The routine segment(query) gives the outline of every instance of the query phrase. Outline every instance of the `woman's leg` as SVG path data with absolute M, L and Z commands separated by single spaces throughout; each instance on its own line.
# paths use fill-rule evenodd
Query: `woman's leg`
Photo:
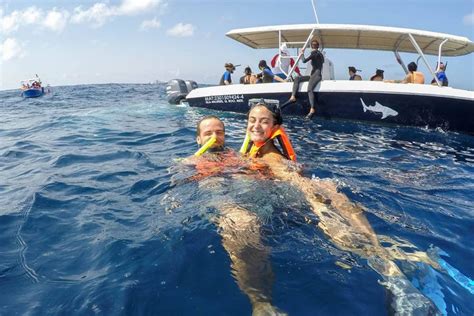
M 289 100 L 293 102 L 296 101 L 296 95 L 298 91 L 299 85 L 302 81 L 303 82 L 310 80 L 310 77 L 308 76 L 298 76 L 300 77 L 296 77 L 293 84 L 292 94 Z
M 311 76 L 309 80 L 308 87 L 308 96 L 311 108 L 309 113 L 308 116 L 312 116 L 315 112 L 315 97 L 314 90 L 317 85 L 321 80 L 322 79 L 320 70 L 316 70 Z
M 262 244 L 260 233 L 260 223 L 257 216 L 253 213 L 237 205 L 230 205 L 228 204 L 220 207 L 221 214 L 218 220 L 218 224 L 223 245 L 230 257 L 232 264 L 232 273 L 237 282 L 239 287 L 250 299 L 252 306 L 253 312 L 257 314 L 265 310 L 274 312 L 272 315 L 276 315 L 277 309 L 271 305 L 271 293 L 273 282 L 273 274 L 270 262 L 268 258 L 270 249 Z

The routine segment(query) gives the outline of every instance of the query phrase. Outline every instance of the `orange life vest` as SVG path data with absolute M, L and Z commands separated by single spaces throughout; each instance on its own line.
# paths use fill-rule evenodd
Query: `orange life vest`
M 270 138 L 272 140 L 276 138 L 278 141 L 283 151 L 284 156 L 289 160 L 296 161 L 296 155 L 288 136 L 281 125 L 275 132 L 273 132 Z M 241 154 L 246 154 L 250 157 L 256 157 L 260 149 L 266 143 L 263 143 L 258 146 L 250 141 L 250 137 L 248 132 L 240 150 Z

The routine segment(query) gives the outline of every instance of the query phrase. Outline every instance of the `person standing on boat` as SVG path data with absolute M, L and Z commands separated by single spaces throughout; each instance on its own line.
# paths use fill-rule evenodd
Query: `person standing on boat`
M 322 79 L 322 70 L 324 62 L 324 58 L 323 54 L 319 50 L 319 43 L 317 39 L 313 39 L 311 43 L 312 52 L 306 59 L 304 56 L 304 48 L 300 54 L 303 58 L 304 63 L 311 61 L 312 70 L 310 76 L 301 76 L 296 78 L 294 82 L 293 87 L 292 94 L 288 102 L 296 102 L 296 95 L 298 91 L 299 85 L 302 82 L 308 81 L 308 95 L 311 109 L 305 118 L 310 119 L 315 115 L 315 97 L 314 90 L 317 85 Z
M 350 76 L 349 80 L 362 80 L 361 76 L 357 74 L 357 70 L 358 71 L 354 66 L 350 66 L 349 68 L 348 66 L 349 72 L 349 76 Z
M 232 84 L 231 74 L 232 74 L 235 69 L 235 66 L 231 63 L 227 63 L 226 62 L 225 67 L 226 70 L 222 76 L 219 84 L 222 85 L 228 85 Z

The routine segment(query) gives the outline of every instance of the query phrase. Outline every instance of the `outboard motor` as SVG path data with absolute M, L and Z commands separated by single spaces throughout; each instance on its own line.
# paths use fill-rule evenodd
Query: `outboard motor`
M 185 82 L 187 87 L 188 93 L 192 91 L 194 89 L 198 88 L 198 84 L 195 81 L 191 80 L 186 80 Z
M 168 82 L 166 87 L 166 91 L 167 97 L 169 103 L 172 104 L 178 105 L 181 101 L 185 99 L 188 93 L 189 92 L 186 84 L 184 80 L 178 79 L 173 79 Z

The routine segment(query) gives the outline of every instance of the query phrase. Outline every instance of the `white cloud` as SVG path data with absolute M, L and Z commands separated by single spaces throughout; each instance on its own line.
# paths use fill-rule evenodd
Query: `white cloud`
M 54 8 L 45 14 L 42 10 L 32 5 L 23 11 L 14 10 L 11 14 L 4 16 L 2 14 L 0 21 L 0 33 L 8 34 L 16 31 L 22 27 L 27 27 L 33 25 L 40 25 L 48 29 L 59 32 L 63 30 L 67 24 L 69 13 L 65 10 L 59 10 Z
M 16 39 L 12 38 L 8 38 L 2 43 L 0 43 L 0 56 L 3 61 L 7 61 L 11 59 L 24 57 L 25 53 L 22 46 L 21 45 Z
M 53 31 L 60 32 L 67 26 L 68 22 L 77 24 L 84 23 L 90 23 L 93 27 L 98 27 L 115 17 L 120 16 L 127 16 L 153 12 L 161 11 L 168 5 L 162 0 L 122 0 L 119 5 L 110 5 L 108 0 L 104 0 L 104 2 L 98 2 L 87 8 L 81 6 L 75 7 L 71 14 L 68 10 L 54 8 L 46 13 L 35 6 L 31 6 L 22 11 L 16 10 L 6 16 L 4 9 L 0 7 L 0 34 L 8 34 L 17 31 L 19 28 L 31 25 L 37 25 Z M 156 23 L 147 25 L 151 27 L 158 27 Z
M 463 17 L 463 20 L 464 24 L 469 25 L 474 25 L 474 12 L 471 12 L 473 13 L 467 15 Z
M 45 18 L 43 22 L 42 23 L 43 26 L 53 31 L 60 32 L 64 29 L 67 23 L 69 16 L 69 15 L 68 11 L 64 10 L 59 11 L 55 8 L 52 9 L 52 10 L 47 13 Z
M 37 8 L 33 6 L 34 7 L 30 7 L 25 10 L 22 15 L 22 20 L 23 20 L 25 24 L 34 24 L 39 22 L 42 16 L 42 10 Z
M 27 8 L 24 12 L 15 10 L 11 14 L 7 15 L 3 15 L 3 11 L 1 12 L 0 17 L 0 33 L 8 34 L 18 30 L 20 27 L 38 23 L 41 19 L 43 13 L 42 10 L 34 6 Z
M 151 10 L 157 7 L 163 7 L 167 5 L 161 0 L 123 0 L 119 6 L 111 6 L 106 3 L 96 3 L 88 9 L 84 9 L 80 6 L 75 8 L 70 21 L 77 24 L 82 23 L 92 23 L 92 26 L 97 27 L 101 26 L 109 20 L 117 16 L 128 16 L 143 13 L 147 13 Z
M 152 29 L 156 29 L 160 28 L 161 24 L 161 23 L 156 17 L 151 20 L 146 20 L 141 23 L 140 29 L 143 30 Z
M 178 23 L 172 28 L 167 31 L 168 36 L 181 37 L 188 37 L 193 36 L 195 28 L 192 24 L 188 24 Z
M 72 22 L 77 24 L 90 22 L 96 27 L 103 25 L 106 21 L 114 15 L 114 9 L 108 6 L 104 3 L 97 3 L 93 5 L 93 6 L 86 10 L 83 10 L 81 6 L 75 8 L 73 15 L 71 18 Z
M 159 5 L 162 1 L 160 0 L 123 0 L 123 1 L 117 10 L 117 15 L 130 15 L 137 14 L 149 11 L 149 10 L 154 8 Z

